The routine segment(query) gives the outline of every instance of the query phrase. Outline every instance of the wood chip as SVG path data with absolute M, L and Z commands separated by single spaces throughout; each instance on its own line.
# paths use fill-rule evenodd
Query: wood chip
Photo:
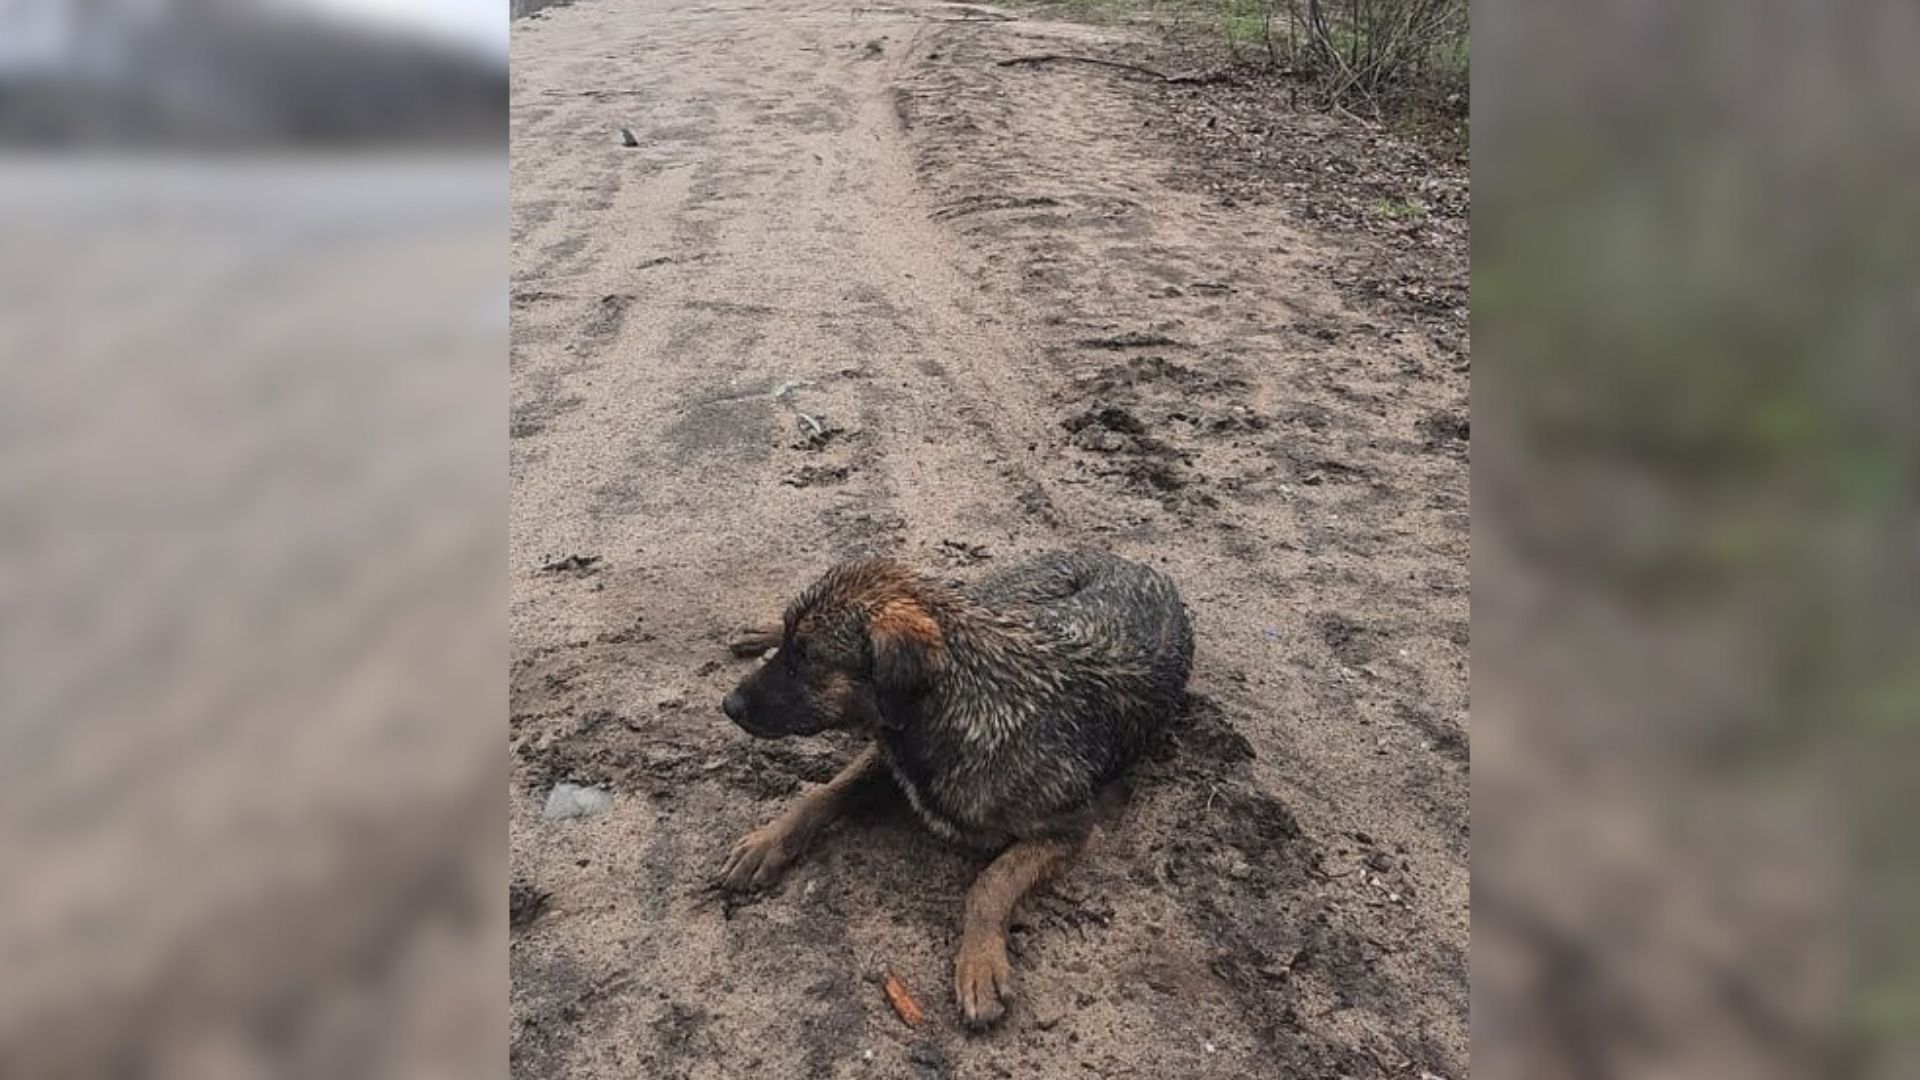
M 903 1022 L 910 1027 L 917 1027 L 924 1019 L 924 1013 L 901 980 L 890 970 L 884 973 L 882 979 L 882 989 L 889 1003 Z

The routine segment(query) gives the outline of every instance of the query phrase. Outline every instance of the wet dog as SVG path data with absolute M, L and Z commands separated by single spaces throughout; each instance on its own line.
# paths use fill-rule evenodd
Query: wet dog
M 996 854 L 966 893 L 954 987 L 962 1017 L 974 1027 L 1001 1019 L 1014 991 L 1004 935 L 1013 909 L 1030 890 L 1059 874 L 1090 838 L 1095 806 L 1179 710 L 1191 665 L 1193 643 L 1188 614 L 1171 580 L 1151 568 L 1099 552 L 1060 552 L 1040 555 L 964 589 L 949 587 L 888 560 L 857 560 L 831 570 L 789 606 L 781 629 L 748 636 L 735 651 L 774 650 L 722 703 L 727 716 L 750 734 L 767 739 L 852 728 L 873 740 L 844 771 L 738 842 L 720 876 L 723 887 L 742 891 L 772 884 L 821 829 L 878 789 L 898 788 L 927 827 L 942 837 Z

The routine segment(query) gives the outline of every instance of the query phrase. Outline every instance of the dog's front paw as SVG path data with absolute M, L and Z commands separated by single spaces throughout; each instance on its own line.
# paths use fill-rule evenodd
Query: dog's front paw
M 955 970 L 956 998 L 962 1017 L 970 1027 L 978 1029 L 988 1028 L 1003 1018 L 1014 993 L 1013 975 L 1006 951 L 1004 938 L 1000 935 L 984 936 L 963 939 L 956 961 Z
M 774 884 L 792 861 L 792 855 L 783 830 L 771 825 L 750 833 L 736 843 L 720 876 L 721 887 L 731 891 L 751 891 L 766 888 Z

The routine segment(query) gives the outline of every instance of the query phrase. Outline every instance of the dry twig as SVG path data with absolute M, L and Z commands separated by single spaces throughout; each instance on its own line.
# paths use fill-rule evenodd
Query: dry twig
M 923 1010 L 911 995 L 904 984 L 891 970 L 885 972 L 882 978 L 882 989 L 889 1003 L 902 1021 L 910 1027 L 917 1027 L 925 1018 Z
M 1047 53 L 1008 58 L 996 62 L 997 66 L 1004 67 L 1055 62 L 1073 62 L 1112 68 L 1144 75 L 1166 83 L 1199 85 L 1222 81 L 1230 77 L 1226 72 L 1195 74 L 1171 75 L 1139 65 L 1118 61 L 1069 54 Z

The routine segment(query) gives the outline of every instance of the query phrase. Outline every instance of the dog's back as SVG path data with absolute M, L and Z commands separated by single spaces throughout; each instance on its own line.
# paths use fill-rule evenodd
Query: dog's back
M 1098 551 L 1047 552 L 987 577 L 969 591 L 977 601 L 1000 612 L 1025 614 L 1039 630 L 1057 635 L 1063 647 L 1085 652 L 1088 658 L 1131 684 L 1146 712 L 1164 715 L 1177 705 L 1190 671 L 1194 643 L 1187 613 L 1174 584 L 1167 576 L 1143 564 Z
M 1056 552 L 1041 555 L 989 577 L 967 591 L 974 611 L 945 621 L 950 669 L 933 691 L 917 723 L 889 740 L 902 779 L 931 823 L 944 832 L 991 845 L 1006 836 L 1042 835 L 1087 808 L 1097 793 L 1127 769 L 1179 709 L 1192 660 L 1193 640 L 1187 613 L 1171 580 L 1151 568 L 1100 552 Z

